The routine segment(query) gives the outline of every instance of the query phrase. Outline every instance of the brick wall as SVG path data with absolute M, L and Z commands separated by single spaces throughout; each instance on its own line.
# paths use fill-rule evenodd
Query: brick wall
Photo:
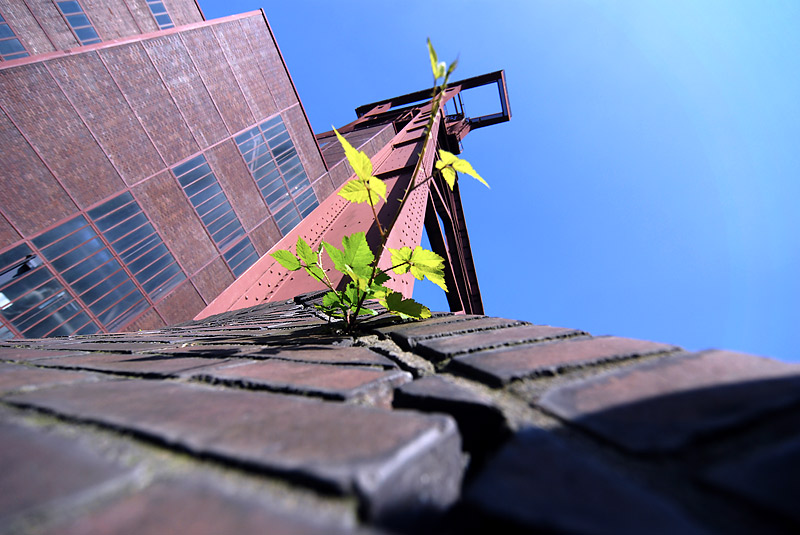
M 375 533 L 797 533 L 800 523 L 796 503 L 800 457 L 800 366 L 724 351 L 687 352 L 673 345 L 608 336 L 592 336 L 583 331 L 491 317 L 442 314 L 421 322 L 401 323 L 382 315 L 368 321 L 362 334 L 352 339 L 335 332 L 312 309 L 320 296 L 308 295 L 148 332 L 0 343 L 0 480 L 7 491 L 0 496 L 0 511 L 6 528 L 47 533 L 163 533 L 178 529 L 194 533 Z
M 81 45 L 52 0 L 27 0 L 23 2 L 12 0 L 0 0 L 0 12 L 14 30 L 17 36 L 31 55 L 73 49 Z M 158 31 L 158 26 L 145 0 L 79 0 L 80 5 L 101 40 L 108 41 Z M 175 26 L 197 23 L 203 21 L 202 14 L 195 0 L 162 0 Z
M 10 227 L 0 233 L 0 253 L 16 245 L 21 238 L 29 238 L 123 192 L 131 190 L 191 282 L 196 294 L 183 294 L 191 304 L 181 304 L 173 297 L 159 307 L 163 314 L 177 321 L 180 310 L 186 320 L 201 310 L 233 277 L 220 258 L 220 253 L 169 169 L 203 151 L 258 254 L 263 254 L 281 237 L 262 197 L 235 144 L 232 137 L 280 111 L 308 176 L 313 180 L 325 175 L 325 166 L 263 15 L 258 12 L 213 21 L 187 30 L 169 30 L 147 38 L 134 38 L 76 53 L 47 55 L 40 61 L 17 62 L 0 70 L 0 159 L 5 175 L 0 187 L 0 212 Z M 333 186 L 317 187 L 318 195 L 331 195 Z M 136 3 L 127 0 L 135 16 Z

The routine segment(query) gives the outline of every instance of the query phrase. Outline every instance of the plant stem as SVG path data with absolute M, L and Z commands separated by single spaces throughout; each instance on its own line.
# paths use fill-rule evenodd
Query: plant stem
M 422 167 L 428 143 L 431 137 L 434 123 L 439 112 L 441 99 L 446 88 L 449 77 L 449 72 L 445 77 L 441 86 L 436 85 L 435 79 L 432 94 L 431 108 L 420 154 L 412 173 L 409 185 L 406 189 L 399 206 L 393 217 L 388 229 L 392 229 L 397 221 L 410 195 L 417 188 L 416 179 Z M 368 198 L 372 207 L 373 215 L 381 235 L 381 242 L 373 266 L 372 272 L 368 282 L 367 287 L 371 286 L 378 271 L 378 263 L 386 245 L 389 236 L 388 232 L 384 233 L 372 204 L 370 192 L 368 190 Z M 367 291 L 359 292 L 359 297 L 352 322 L 349 313 L 346 321 L 349 331 L 353 330 L 357 321 L 358 313 L 367 297 Z M 420 185 L 431 178 L 427 177 Z

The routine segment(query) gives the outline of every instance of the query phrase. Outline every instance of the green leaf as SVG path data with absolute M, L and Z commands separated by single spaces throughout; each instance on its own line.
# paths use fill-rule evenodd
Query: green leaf
M 428 308 L 412 299 L 404 299 L 402 294 L 398 292 L 389 292 L 386 296 L 382 303 L 390 313 L 397 315 L 404 319 L 422 319 L 431 317 L 431 312 Z
M 474 170 L 469 162 L 463 159 L 457 159 L 457 161 L 453 163 L 453 167 L 456 171 L 468 174 L 482 183 L 487 187 L 490 187 L 486 181 Z
M 316 279 L 320 281 L 325 281 L 325 274 L 323 270 L 317 265 L 311 265 L 305 267 L 305 271 L 311 276 Z
M 359 300 L 364 293 L 358 286 L 358 285 L 351 281 L 344 290 L 343 295 L 343 301 L 346 303 L 349 310 L 355 311 Z M 377 312 L 369 308 L 362 306 L 355 312 L 357 315 L 366 314 L 374 316 L 378 314 Z
M 378 272 L 375 277 L 373 283 L 380 286 L 389 281 L 391 278 L 389 275 L 384 272 Z
M 436 80 L 445 76 L 446 72 L 446 66 L 445 62 L 439 62 L 437 54 L 429 38 L 428 38 L 427 42 L 429 54 L 433 75 Z
M 456 177 L 456 173 L 453 168 L 448 166 L 440 170 L 442 176 L 447 184 L 452 191 L 455 184 Z
M 322 302 L 323 306 L 330 308 L 334 308 L 341 305 L 342 303 L 338 293 L 334 291 L 329 291 L 323 296 L 323 300 Z
M 359 232 L 348 236 L 344 236 L 342 240 L 343 249 L 341 250 L 326 241 L 324 247 L 333 262 L 336 269 L 342 273 L 349 275 L 355 279 L 368 279 L 371 275 L 372 271 L 371 264 L 374 260 L 374 256 L 368 245 L 364 232 Z
M 287 269 L 291 271 L 295 271 L 300 269 L 301 265 L 299 260 L 294 254 L 287 250 L 278 250 L 270 254 L 280 265 Z
M 302 237 L 298 236 L 296 247 L 296 250 L 298 258 L 307 265 L 311 265 L 316 264 L 317 260 L 317 255 L 311 248 L 303 239 Z
M 435 284 L 439 286 L 447 293 L 447 289 L 444 278 L 444 258 L 435 253 L 417 246 L 412 255 L 410 271 L 415 278 L 421 280 L 425 277 Z
M 395 273 L 399 274 L 403 274 L 410 271 L 417 280 L 422 280 L 425 276 L 433 283 L 439 285 L 446 293 L 447 290 L 444 278 L 444 259 L 435 253 L 418 246 L 413 251 L 408 247 L 404 247 L 400 249 L 389 249 Z
M 387 187 L 385 183 L 376 177 L 372 176 L 365 180 L 360 178 L 351 180 L 340 190 L 339 195 L 351 202 L 360 203 L 369 202 L 373 207 L 379 198 L 386 200 L 386 193 Z
M 391 262 L 394 267 L 394 272 L 401 275 L 409 271 L 410 263 L 413 253 L 412 249 L 406 246 L 399 249 L 388 248 L 391 254 Z
M 440 148 L 439 153 L 440 159 L 436 162 L 435 166 L 441 173 L 450 188 L 453 189 L 455 181 L 455 171 L 461 172 L 469 175 L 476 179 L 488 187 L 490 187 L 486 181 L 476 172 L 468 161 L 459 158 L 455 155 Z
M 367 180 L 372 176 L 373 168 L 370 159 L 363 151 L 356 150 L 334 127 L 334 131 L 340 143 L 344 149 L 347 159 L 357 176 L 363 180 Z

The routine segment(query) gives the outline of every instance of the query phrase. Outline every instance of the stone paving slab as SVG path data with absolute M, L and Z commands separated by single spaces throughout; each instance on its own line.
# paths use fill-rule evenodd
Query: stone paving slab
M 667 357 L 565 385 L 547 392 L 538 403 L 543 408 L 632 452 L 669 452 L 686 446 L 696 439 L 729 427 L 742 425 L 778 408 L 800 403 L 800 365 L 785 363 L 745 354 L 714 350 L 700 353 Z
M 64 356 L 85 354 L 87 353 L 76 350 L 71 351 L 49 350 L 44 350 L 25 348 L 20 348 L 0 347 L 0 360 L 27 361 L 33 361 L 44 358 L 50 358 Z
M 523 345 L 478 352 L 456 357 L 450 363 L 447 369 L 476 378 L 493 386 L 502 386 L 516 379 L 544 375 L 553 375 L 566 369 L 617 360 L 678 350 L 675 346 L 647 341 L 614 337 L 594 337 L 590 338 L 571 339 L 539 344 Z
M 389 358 L 363 347 L 334 347 L 322 345 L 300 345 L 296 346 L 270 347 L 258 349 L 247 354 L 248 358 L 272 358 L 314 363 L 365 366 L 379 366 L 387 368 L 395 368 L 396 364 Z
M 433 360 L 442 360 L 466 353 L 493 348 L 548 340 L 587 334 L 582 331 L 557 327 L 537 325 L 520 325 L 501 329 L 496 329 L 419 341 L 416 345 L 415 351 Z
M 313 513 L 301 516 L 242 497 L 228 494 L 204 484 L 180 481 L 168 481 L 156 483 L 139 492 L 117 500 L 104 507 L 96 509 L 72 522 L 55 525 L 47 533 L 54 535 L 153 535 L 176 534 L 207 535 L 248 535 L 252 534 L 287 535 L 339 535 L 362 532 L 314 519 Z
M 163 354 L 155 355 L 144 355 L 93 353 L 87 355 L 59 357 L 54 359 L 36 360 L 36 366 L 48 366 L 143 376 L 153 378 L 161 378 L 176 377 L 181 373 L 215 366 L 231 362 L 231 359 L 222 359 L 172 356 Z
M 388 405 L 391 401 L 394 388 L 411 380 L 411 374 L 396 369 L 370 368 L 351 366 L 339 366 L 272 359 L 260 361 L 251 361 L 204 371 L 190 372 L 191 377 L 211 382 L 218 382 L 251 388 L 261 388 L 322 397 L 328 399 L 369 401 L 375 404 Z
M 800 436 L 794 439 L 766 446 L 735 461 L 729 461 L 710 468 L 704 475 L 703 479 L 718 488 L 739 496 L 796 523 L 795 529 L 800 529 L 800 509 L 797 504 L 800 493 Z
M 7 363 L 0 363 L 0 395 L 24 388 L 40 388 L 60 384 L 65 384 L 83 381 L 97 380 L 96 375 L 62 370 L 46 369 Z
M 163 355 L 193 357 L 212 357 L 216 358 L 238 356 L 246 355 L 253 348 L 232 344 L 226 344 L 204 343 L 201 339 L 189 344 L 183 344 L 179 347 L 174 347 L 166 349 L 153 351 L 150 353 Z
M 19 425 L 8 421 L 8 412 L 0 411 L 0 490 L 0 532 L 12 525 L 16 516 L 34 513 L 39 509 L 67 498 L 73 500 L 118 479 L 125 477 L 126 470 L 102 459 L 76 442 L 40 429 Z
M 507 434 L 507 422 L 502 412 L 488 396 L 484 396 L 437 376 L 427 376 L 401 386 L 395 392 L 393 406 L 399 408 L 405 408 L 429 412 L 439 412 L 451 415 L 457 422 L 465 450 L 473 454 L 482 455 L 505 439 Z
M 385 336 L 389 336 L 404 349 L 413 349 L 419 341 L 434 338 L 507 327 L 524 324 L 524 322 L 499 318 L 483 316 L 445 316 L 421 321 L 390 326 L 374 329 Z
M 199 385 L 137 380 L 115 380 L 70 387 L 54 387 L 43 391 L 7 396 L 4 401 L 23 407 L 31 407 L 84 421 L 95 422 L 141 435 L 166 445 L 239 465 L 244 465 L 326 490 L 356 494 L 373 517 L 390 508 L 443 507 L 458 497 L 463 465 L 460 450 L 460 441 L 454 422 L 446 416 L 388 410 L 267 393 L 214 388 Z
M 72 350 L 77 352 L 88 351 L 114 352 L 123 353 L 131 353 L 164 349 L 172 346 L 167 343 L 139 342 L 122 341 L 117 342 L 87 341 L 65 340 L 55 339 L 46 346 L 50 349 Z
M 507 522 L 527 533 L 562 533 L 636 535 L 678 534 L 685 535 L 703 532 L 680 511 L 653 493 L 633 483 L 581 452 L 576 451 L 545 431 L 530 428 L 519 432 L 488 464 L 486 468 L 467 489 L 466 501 L 468 510 L 478 510 L 489 516 L 483 525 L 498 533 L 507 532 L 508 526 L 496 524 L 495 520 Z

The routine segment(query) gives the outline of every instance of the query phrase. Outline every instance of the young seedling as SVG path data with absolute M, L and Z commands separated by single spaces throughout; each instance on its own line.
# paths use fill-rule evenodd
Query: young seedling
M 425 130 L 424 141 L 409 184 L 389 225 L 384 228 L 378 219 L 376 205 L 386 201 L 387 185 L 373 174 L 372 162 L 365 153 L 354 148 L 338 131 L 334 131 L 356 176 L 342 187 L 338 194 L 352 203 L 369 203 L 381 239 L 376 255 L 371 249 L 363 232 L 357 232 L 344 237 L 340 248 L 325 241 L 315 250 L 299 236 L 294 253 L 288 250 L 277 250 L 270 255 L 285 268 L 291 271 L 304 270 L 308 275 L 324 284 L 329 290 L 324 296 L 320 309 L 330 317 L 343 319 L 345 332 L 351 333 L 357 330 L 361 318 L 366 315 L 374 315 L 378 313 L 364 304 L 369 300 L 376 300 L 391 313 L 405 319 L 423 319 L 431 316 L 431 311 L 423 305 L 385 286 L 392 274 L 401 275 L 409 272 L 418 280 L 426 278 L 447 292 L 444 277 L 444 258 L 422 247 L 393 249 L 385 247 L 390 234 L 412 192 L 430 180 L 432 176 L 420 177 L 424 156 L 441 104 L 442 96 L 457 62 L 448 65 L 440 61 L 429 39 L 428 48 L 434 80 L 431 98 L 431 113 Z M 457 171 L 474 177 L 488 187 L 486 182 L 466 161 L 440 148 L 434 172 L 438 172 L 452 191 Z M 323 253 L 327 254 L 337 271 L 346 277 L 347 282 L 343 289 L 337 290 L 323 265 Z M 386 270 L 378 267 L 379 259 L 386 248 L 390 253 L 392 266 Z

